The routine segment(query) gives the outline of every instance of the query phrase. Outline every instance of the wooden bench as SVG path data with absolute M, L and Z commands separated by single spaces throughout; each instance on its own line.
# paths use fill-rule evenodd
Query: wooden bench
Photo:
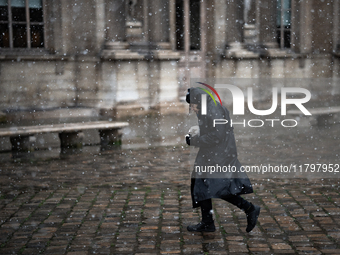
M 311 114 L 316 117 L 316 121 L 318 126 L 323 126 L 328 125 L 333 123 L 331 121 L 335 113 L 340 113 L 340 106 L 335 106 L 333 107 L 322 107 L 318 108 L 308 109 Z M 291 110 L 287 111 L 287 114 L 302 116 L 300 115 L 305 115 L 299 110 Z
M 21 126 L 5 128 L 0 128 L 0 137 L 9 136 L 12 146 L 12 151 L 27 152 L 33 151 L 29 137 L 38 134 L 58 132 L 61 144 L 62 151 L 66 149 L 78 149 L 82 148 L 83 142 L 83 137 L 80 133 L 85 130 L 95 129 L 99 130 L 100 142 L 102 147 L 121 145 L 121 136 L 118 131 L 120 129 L 129 125 L 127 122 L 94 121 L 94 122 L 69 123 L 33 126 Z

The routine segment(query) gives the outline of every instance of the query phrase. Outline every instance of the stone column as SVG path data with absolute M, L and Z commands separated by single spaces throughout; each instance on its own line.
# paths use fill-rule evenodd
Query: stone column
M 146 5 L 147 0 L 126 0 L 125 11 L 126 15 L 125 24 L 127 41 L 131 44 L 137 44 L 143 41 L 145 36 L 145 33 L 143 36 L 143 21 L 145 25 L 145 12 L 144 10 Z M 144 32 L 145 30 L 145 26 L 144 27 Z
M 106 40 L 106 33 L 105 35 L 106 27 L 106 23 L 105 16 L 106 11 L 105 6 L 105 0 L 96 0 L 96 25 L 94 33 L 95 33 L 96 37 L 96 51 L 99 52 L 102 48 L 102 47 Z
M 228 6 L 226 4 L 226 0 L 215 0 L 215 8 L 213 9 L 214 13 L 213 15 L 214 29 L 214 35 L 212 36 L 216 39 L 214 39 L 214 43 L 212 47 L 216 49 L 224 49 L 226 42 L 226 37 L 227 29 L 226 27 L 227 23 L 227 18 L 226 14 Z
M 244 25 L 243 29 L 244 43 L 249 46 L 254 47 L 258 44 L 259 24 L 260 20 L 259 19 L 259 1 L 257 0 L 244 0 Z
M 297 8 L 299 11 L 299 15 L 295 18 L 297 19 L 299 23 L 298 27 L 299 29 L 297 32 L 298 40 L 296 44 L 296 51 L 300 53 L 310 53 L 312 50 L 312 44 L 313 18 L 311 14 L 312 5 L 312 1 L 301 1 L 301 3 L 297 4 L 296 10 Z M 294 32 L 298 28 L 294 27 L 292 28 Z
M 267 47 L 273 48 L 278 46 L 278 45 L 276 41 L 276 18 L 277 14 L 276 11 L 276 7 L 277 1 L 265 0 L 267 1 L 262 1 L 259 5 L 259 43 Z
M 176 0 L 169 0 L 169 20 L 170 24 L 169 25 L 170 29 L 169 33 L 170 33 L 169 39 L 171 46 L 171 48 L 174 52 L 176 49 L 176 12 Z
M 226 24 L 226 40 L 229 45 L 233 44 L 234 42 L 239 43 L 243 42 L 243 27 L 244 23 L 243 14 L 244 16 L 243 9 L 244 1 L 242 0 L 238 1 L 234 0 L 227 0 L 226 2 L 227 6 L 226 15 L 227 19 Z
M 149 24 L 149 28 L 148 33 L 150 42 L 157 44 L 158 48 L 164 48 L 170 49 L 169 36 L 169 29 L 170 25 L 169 18 L 170 18 L 169 11 L 169 0 L 161 0 L 157 1 L 152 1 L 149 6 L 149 18 L 148 22 Z
M 126 16 L 126 12 L 125 8 L 126 4 L 124 0 L 117 0 L 113 1 L 109 0 L 105 0 L 105 8 L 106 12 L 105 13 L 106 43 L 106 48 L 111 49 L 125 48 L 127 46 L 121 42 L 126 42 L 126 32 L 125 28 L 126 22 L 125 23 Z
M 62 54 L 64 53 L 63 48 L 64 42 L 62 41 L 66 39 L 62 37 L 62 18 L 63 18 L 62 14 L 62 9 L 61 4 L 63 3 L 59 0 L 53 0 L 48 4 L 44 5 L 43 11 L 45 12 L 43 14 L 45 18 L 44 23 L 45 22 L 44 36 L 45 38 L 45 47 L 56 54 Z

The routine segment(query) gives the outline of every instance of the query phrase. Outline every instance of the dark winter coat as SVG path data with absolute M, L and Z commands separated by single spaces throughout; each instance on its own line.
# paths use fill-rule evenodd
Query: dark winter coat
M 212 198 L 219 198 L 231 195 L 237 195 L 241 194 L 252 193 L 253 191 L 250 181 L 245 173 L 240 172 L 241 165 L 237 157 L 237 152 L 233 129 L 230 125 L 230 119 L 228 110 L 219 103 L 215 104 L 211 97 L 207 94 L 207 115 L 197 114 L 200 134 L 191 138 L 190 145 L 199 147 L 199 149 L 195 162 L 191 180 L 191 191 L 193 207 L 200 207 L 200 201 Z M 217 173 L 209 174 L 195 171 L 195 167 L 216 166 L 216 165 L 236 169 L 236 172 Z M 206 92 L 198 88 L 190 88 L 190 103 L 201 105 L 201 94 Z M 213 119 L 222 119 L 229 120 L 227 124 L 213 126 Z

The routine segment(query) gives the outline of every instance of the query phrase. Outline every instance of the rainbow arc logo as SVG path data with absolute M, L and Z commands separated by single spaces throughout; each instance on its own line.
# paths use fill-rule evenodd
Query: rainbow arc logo
M 197 82 L 197 83 L 207 87 L 208 88 L 217 96 L 221 105 L 222 105 L 222 102 L 219 95 L 215 89 L 211 86 L 207 84 L 201 82 Z M 211 92 L 206 89 L 198 87 L 200 88 L 198 89 L 200 89 L 206 92 L 213 100 L 215 104 L 216 106 L 217 104 L 217 103 L 214 97 Z
M 205 94 L 201 94 L 201 115 L 206 115 L 207 113 L 207 95 L 208 94 L 210 96 L 214 102 L 216 107 L 217 105 L 217 103 L 214 97 L 210 91 L 204 88 L 198 88 L 204 91 L 205 91 L 207 94 Z M 211 86 L 207 84 L 201 82 L 197 82 L 197 83 L 202 85 L 210 89 L 218 98 L 221 105 L 222 107 L 222 102 L 220 97 L 216 90 Z

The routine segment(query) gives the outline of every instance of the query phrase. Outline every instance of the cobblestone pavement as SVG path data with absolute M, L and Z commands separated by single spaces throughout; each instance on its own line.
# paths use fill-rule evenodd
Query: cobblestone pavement
M 302 179 L 262 178 L 252 179 L 255 193 L 243 196 L 262 208 L 257 227 L 250 233 L 246 233 L 246 218 L 244 213 L 232 205 L 218 199 L 214 199 L 214 215 L 217 231 L 213 233 L 191 233 L 186 230 L 186 226 L 191 223 L 197 223 L 200 219 L 200 211 L 191 207 L 190 189 L 191 153 L 188 146 L 179 146 L 101 151 L 94 146 L 87 152 L 50 159 L 12 160 L 9 154 L 3 154 L 0 169 L 0 254 L 307 254 L 340 254 L 340 213 L 339 180 L 334 178 Z M 251 155 L 244 153 L 253 141 L 249 139 L 244 142 L 239 142 L 239 153 L 245 155 L 242 161 L 253 162 L 260 158 L 275 163 L 279 154 L 287 163 L 296 157 L 295 151 L 282 145 L 276 147 L 275 153 L 268 153 L 273 149 L 272 145 L 259 144 L 261 149 L 255 150 Z M 323 149 L 324 157 L 334 159 L 334 153 L 338 148 L 338 135 L 328 138 L 335 140 L 328 149 Z M 303 149 L 303 159 L 313 157 L 314 147 Z

